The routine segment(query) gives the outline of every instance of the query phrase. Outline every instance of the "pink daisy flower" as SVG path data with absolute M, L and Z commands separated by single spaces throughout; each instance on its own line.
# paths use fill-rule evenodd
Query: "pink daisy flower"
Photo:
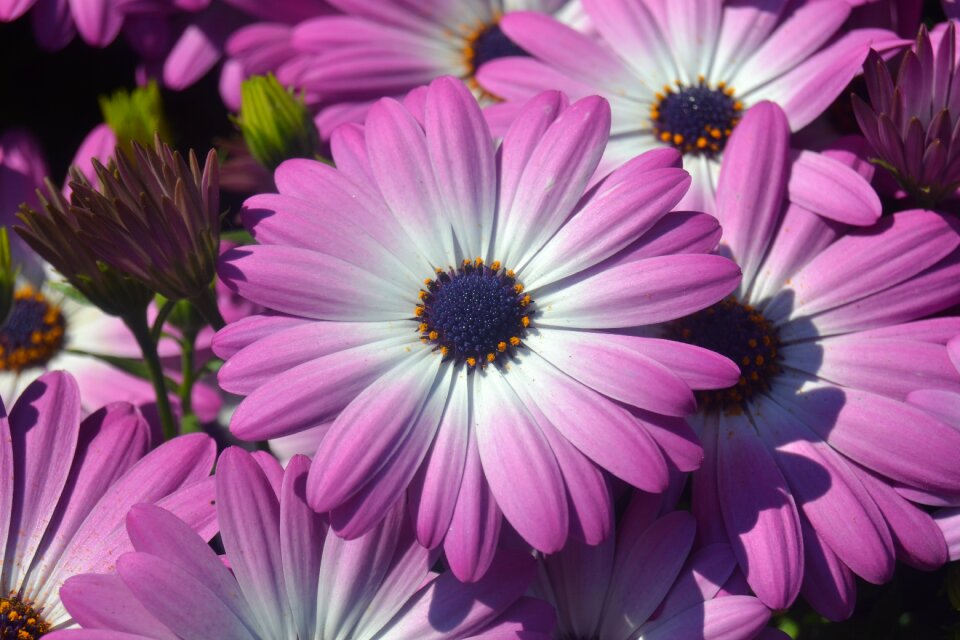
M 224 390 L 246 396 L 232 418 L 231 431 L 244 440 L 270 439 L 319 427 L 326 429 L 311 469 L 307 490 L 311 507 L 330 514 L 333 530 L 350 539 L 366 533 L 408 490 L 418 538 L 428 549 L 443 545 L 456 576 L 474 581 L 486 571 L 496 547 L 502 516 L 534 547 L 547 553 L 562 549 L 569 532 L 595 545 L 612 527 L 611 503 L 602 469 L 654 493 L 667 487 L 668 460 L 684 471 L 697 467 L 701 453 L 682 417 L 695 411 L 693 389 L 723 387 L 737 379 L 734 364 L 706 350 L 630 335 L 635 327 L 677 318 L 716 302 L 735 288 L 740 272 L 730 260 L 710 254 L 720 231 L 706 214 L 670 213 L 690 183 L 674 150 L 641 156 L 586 193 L 609 133 L 609 109 L 603 98 L 587 98 L 568 106 L 560 93 L 548 92 L 530 101 L 497 150 L 476 101 L 462 81 L 441 77 L 409 101 L 413 111 L 389 98 L 372 107 L 364 128 L 352 125 L 340 129 L 332 144 L 337 169 L 316 161 L 288 160 L 274 174 L 279 193 L 255 196 L 246 201 L 242 219 L 259 243 L 224 254 L 218 271 L 229 287 L 277 314 L 255 316 L 227 327 L 214 338 L 214 351 L 226 360 L 218 376 Z
M 950 222 L 935 212 L 916 210 L 893 214 L 867 230 L 849 230 L 783 198 L 788 171 L 788 122 L 776 104 L 764 103 L 751 110 L 730 139 L 717 193 L 717 215 L 725 231 L 721 252 L 735 258 L 743 271 L 743 281 L 733 296 L 706 310 L 665 326 L 664 332 L 678 340 L 714 349 L 741 365 L 741 378 L 733 388 L 699 395 L 700 413 L 692 420 L 705 448 L 705 463 L 693 475 L 693 507 L 702 541 L 729 541 L 751 588 L 772 609 L 786 608 L 800 591 L 817 610 L 833 620 L 850 615 L 855 598 L 854 573 L 875 584 L 888 580 L 897 556 L 921 567 L 936 567 L 947 558 L 943 540 L 930 518 L 901 495 L 901 488 L 931 493 L 960 492 L 960 432 L 906 402 L 909 392 L 930 387 L 960 392 L 960 376 L 950 364 L 944 346 L 918 338 L 917 320 L 960 303 L 960 236 Z
M 573 99 L 597 93 L 610 101 L 613 114 L 612 134 L 603 166 L 611 168 L 649 149 L 667 145 L 684 152 L 684 166 L 693 175 L 693 184 L 681 207 L 712 212 L 720 162 L 726 142 L 747 108 L 766 99 L 782 105 L 794 132 L 821 114 L 858 72 L 870 46 L 879 49 L 901 42 L 890 32 L 874 29 L 839 32 L 851 9 L 845 0 L 794 2 L 733 2 L 718 0 L 585 0 L 583 4 L 600 37 L 599 41 L 579 33 L 546 15 L 519 12 L 507 16 L 499 23 L 506 34 L 535 58 L 508 58 L 491 62 L 476 74 L 482 88 L 509 101 L 523 101 L 547 87 L 562 90 Z
M 436 555 L 417 544 L 401 504 L 395 505 L 381 524 L 357 540 L 345 541 L 329 533 L 326 521 L 306 504 L 303 493 L 310 463 L 304 456 L 295 457 L 286 469 L 236 448 L 229 448 L 219 458 L 216 476 L 218 518 L 226 556 L 222 559 L 188 526 L 159 506 L 137 505 L 127 517 L 127 529 L 135 551 L 119 557 L 114 575 L 79 575 L 68 580 L 61 592 L 70 612 L 85 629 L 51 633 L 49 640 L 98 640 L 192 638 L 227 640 L 350 638 L 357 640 L 387 637 L 401 639 L 546 638 L 553 625 L 553 612 L 544 603 L 522 596 L 535 576 L 535 560 L 523 553 L 506 553 L 495 561 L 484 580 L 466 586 L 451 575 L 431 572 Z
M 541 569 L 534 593 L 555 606 L 558 620 L 555 638 L 590 638 L 598 640 L 619 640 L 636 637 L 646 640 L 666 640 L 678 638 L 701 638 L 705 640 L 749 640 L 761 633 L 770 617 L 770 611 L 757 598 L 730 592 L 739 590 L 740 578 L 735 558 L 728 544 L 713 544 L 694 551 L 695 520 L 688 512 L 673 512 L 658 518 L 659 497 L 637 492 L 619 521 L 616 534 L 595 547 L 572 539 L 560 553 L 539 557 Z
M 347 122 L 362 122 L 367 111 L 376 100 L 384 96 L 401 97 L 411 90 L 441 76 L 450 75 L 461 78 L 482 98 L 489 98 L 476 83 L 477 71 L 490 61 L 504 56 L 525 55 L 498 26 L 502 18 L 516 11 L 534 11 L 554 15 L 568 22 L 583 24 L 579 0 L 441 0 L 428 3 L 411 3 L 404 0 L 383 0 L 373 3 L 362 0 L 330 0 L 331 4 L 346 15 L 319 18 L 299 24 L 292 33 L 293 56 L 290 51 L 290 35 L 272 27 L 237 35 L 229 45 L 234 54 L 247 57 L 246 67 L 257 73 L 275 67 L 280 81 L 306 90 L 308 97 L 320 108 L 317 125 L 323 137 L 328 138 L 337 125 Z
M 960 494 L 923 495 L 917 492 L 910 492 L 911 497 L 919 502 L 935 505 L 952 505 L 937 512 L 934 517 L 946 540 L 951 561 L 960 559 Z M 934 416 L 960 431 L 960 392 L 953 390 L 932 388 L 910 392 L 908 399 L 910 403 L 923 408 Z M 932 331 L 920 335 L 928 341 L 938 345 L 949 339 L 946 347 L 950 360 L 955 368 L 960 372 L 960 318 L 945 318 L 930 321 Z
M 6 638 L 37 638 L 48 630 L 70 627 L 74 622 L 60 600 L 60 587 L 68 577 L 78 573 L 104 574 L 112 571 L 119 556 L 132 548 L 122 526 L 127 512 L 135 503 L 156 503 L 184 518 L 184 527 L 207 540 L 216 532 L 213 479 L 208 477 L 215 458 L 215 443 L 205 435 L 195 434 L 171 440 L 148 454 L 149 428 L 135 408 L 123 403 L 110 404 L 81 421 L 80 398 L 75 380 L 61 371 L 44 375 L 26 389 L 7 416 L 0 406 L 0 518 L 0 552 L 4 558 L 0 586 L 0 636 Z

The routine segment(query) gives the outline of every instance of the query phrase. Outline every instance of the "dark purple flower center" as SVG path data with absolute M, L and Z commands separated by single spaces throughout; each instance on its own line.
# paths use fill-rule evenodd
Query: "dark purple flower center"
M 27 368 L 42 366 L 51 360 L 63 347 L 65 336 L 65 320 L 59 308 L 48 301 L 44 295 L 27 287 L 16 292 L 13 308 L 6 323 L 0 330 L 0 370 L 19 372 Z
M 662 141 L 685 153 L 713 155 L 721 151 L 741 116 L 743 104 L 734 97 L 734 91 L 721 82 L 713 89 L 701 78 L 697 85 L 689 86 L 679 85 L 675 88 L 668 85 L 658 94 L 650 112 L 652 125 L 655 135 Z
M 467 50 L 467 55 L 472 75 L 485 63 L 496 59 L 511 56 L 530 56 L 527 52 L 507 37 L 498 24 L 494 23 L 483 28 L 470 38 Z
M 736 412 L 748 401 L 756 395 L 769 389 L 771 380 L 782 370 L 779 352 L 780 343 L 778 329 L 752 306 L 739 302 L 735 297 L 728 297 L 715 305 L 668 324 L 666 337 L 712 350 L 729 358 L 740 367 L 741 375 L 737 385 L 721 390 L 698 391 L 697 396 L 701 410 Z
M 447 359 L 473 366 L 491 364 L 519 347 L 530 323 L 532 297 L 523 292 L 523 287 L 516 279 L 512 271 L 502 270 L 499 261 L 486 265 L 478 258 L 474 261 L 465 260 L 459 268 L 438 271 L 434 279 L 425 280 L 425 288 L 418 293 L 421 303 L 414 309 L 422 340 L 436 345 L 438 351 Z
M 6 597 L 0 597 L 0 640 L 36 640 L 50 631 L 50 625 L 40 617 L 41 609 L 35 609 L 33 603 L 22 599 L 16 593 L 11 593 Z

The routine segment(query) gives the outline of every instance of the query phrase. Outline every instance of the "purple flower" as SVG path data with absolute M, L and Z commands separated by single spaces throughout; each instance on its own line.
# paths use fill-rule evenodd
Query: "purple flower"
M 850 11 L 848 2 L 743 3 L 718 0 L 583 0 L 585 8 L 600 37 L 599 41 L 582 35 L 547 16 L 530 13 L 507 15 L 500 23 L 505 33 L 534 57 L 526 59 L 513 58 L 490 62 L 477 75 L 482 88 L 509 101 L 521 101 L 546 88 L 563 90 L 573 99 L 597 93 L 610 101 L 613 114 L 612 137 L 602 166 L 613 167 L 649 149 L 668 146 L 684 152 L 684 165 L 693 177 L 692 187 L 680 207 L 712 212 L 720 161 L 726 142 L 747 108 L 766 99 L 782 105 L 794 132 L 822 113 L 857 73 L 871 45 L 878 49 L 899 42 L 891 32 L 874 29 L 857 30 L 837 35 Z
M 919 502 L 936 505 L 951 505 L 938 511 L 934 517 L 946 540 L 951 561 L 960 559 L 960 494 L 923 495 L 917 492 L 907 493 Z M 908 402 L 923 408 L 934 416 L 960 431 L 960 392 L 941 388 L 930 388 L 911 392 L 908 397 Z M 926 340 L 935 344 L 941 344 L 948 339 L 947 352 L 954 367 L 960 372 L 960 318 L 943 318 L 929 321 L 926 325 L 923 336 Z
M 229 45 L 231 52 L 245 60 L 243 65 L 250 74 L 275 70 L 281 82 L 304 89 L 321 108 L 317 121 L 322 136 L 327 139 L 337 125 L 347 122 L 362 122 L 367 111 L 376 100 L 384 96 L 401 97 L 409 91 L 440 76 L 449 75 L 461 78 L 482 97 L 476 78 L 477 70 L 490 61 L 504 56 L 525 55 L 499 28 L 501 17 L 522 9 L 561 15 L 573 20 L 578 13 L 578 2 L 567 0 L 436 0 L 425 5 L 397 0 L 383 0 L 373 3 L 362 0 L 330 0 L 331 4 L 346 15 L 316 18 L 298 25 L 291 34 L 268 24 L 235 37 Z
M 60 371 L 43 375 L 23 392 L 8 416 L 0 417 L 0 551 L 4 559 L 0 585 L 0 636 L 6 638 L 37 637 L 50 628 L 65 628 L 73 623 L 60 599 L 59 590 L 65 579 L 77 573 L 103 574 L 111 571 L 118 557 L 132 548 L 122 526 L 128 510 L 136 503 L 156 503 L 184 518 L 184 527 L 208 539 L 216 532 L 213 479 L 208 477 L 215 457 L 215 445 L 209 437 L 199 434 L 177 438 L 148 453 L 149 428 L 135 408 L 123 403 L 110 404 L 81 421 L 79 392 L 72 377 Z
M 752 589 L 772 609 L 786 608 L 800 591 L 817 610 L 833 620 L 848 617 L 855 602 L 854 573 L 875 584 L 890 578 L 896 556 L 919 567 L 934 567 L 946 560 L 946 546 L 929 516 L 902 497 L 900 487 L 931 493 L 960 491 L 960 432 L 905 402 L 909 392 L 929 387 L 960 391 L 960 376 L 950 364 L 944 346 L 930 341 L 915 321 L 960 303 L 960 235 L 941 214 L 918 210 L 893 214 L 871 228 L 851 230 L 783 197 L 789 173 L 787 119 L 778 107 L 766 102 L 751 109 L 729 142 L 717 192 L 717 215 L 724 230 L 722 253 L 733 255 L 744 273 L 736 294 L 709 309 L 665 326 L 665 333 L 682 341 L 715 349 L 741 365 L 741 380 L 727 391 L 700 393 L 700 412 L 693 421 L 705 448 L 705 462 L 693 476 L 693 508 L 702 541 L 729 541 Z M 829 194 L 811 175 L 804 189 Z
M 956 126 L 960 112 L 960 92 L 954 85 L 960 82 L 955 22 L 938 26 L 930 36 L 922 26 L 914 47 L 903 55 L 895 82 L 882 56 L 872 51 L 863 69 L 870 100 L 870 106 L 857 96 L 853 96 L 854 112 L 860 127 L 871 146 L 877 162 L 888 170 L 914 201 L 924 206 L 932 206 L 944 199 L 953 197 L 960 183 L 960 130 Z
M 0 225 L 11 227 L 16 219 L 16 214 L 21 203 L 25 202 L 34 207 L 39 205 L 35 191 L 43 185 L 44 179 L 48 174 L 43 152 L 37 140 L 28 132 L 16 129 L 11 129 L 0 134 Z M 10 233 L 13 262 L 22 266 L 22 273 L 30 280 L 37 281 L 43 274 L 43 261 L 26 244 L 17 234 Z
M 558 621 L 556 638 L 592 638 L 598 640 L 618 640 L 635 637 L 652 640 L 687 638 L 746 640 L 756 637 L 767 623 L 771 612 L 756 597 L 729 594 L 742 580 L 729 545 L 720 543 L 693 550 L 696 526 L 694 518 L 687 512 L 673 512 L 658 518 L 659 497 L 637 492 L 619 521 L 617 534 L 594 547 L 572 539 L 560 553 L 539 557 L 541 569 L 534 593 L 555 605 Z
M 85 42 L 95 47 L 105 47 L 114 40 L 119 33 L 123 24 L 123 11 L 116 0 L 0 0 L 0 22 L 7 22 L 17 19 L 33 8 L 32 18 L 35 36 L 40 45 L 49 50 L 56 50 L 65 46 L 71 41 L 78 31 Z
M 349 539 L 364 534 L 408 491 L 419 542 L 431 549 L 443 544 L 455 575 L 473 581 L 485 572 L 494 554 L 503 515 L 532 546 L 546 553 L 562 549 L 569 532 L 596 545 L 612 527 L 611 501 L 601 469 L 654 493 L 667 487 L 668 460 L 684 471 L 697 467 L 701 453 L 682 417 L 695 411 L 693 389 L 722 387 L 736 380 L 736 366 L 715 354 L 668 341 L 632 336 L 633 328 L 680 317 L 718 301 L 736 287 L 740 273 L 730 260 L 709 254 L 720 234 L 714 219 L 704 214 L 670 212 L 690 184 L 673 149 L 638 157 L 585 194 L 609 135 L 609 107 L 596 96 L 568 106 L 560 93 L 550 91 L 531 100 L 497 150 L 474 97 L 461 81 L 447 76 L 409 98 L 410 109 L 390 98 L 370 109 L 365 127 L 344 125 L 331 141 L 337 169 L 312 160 L 287 160 L 274 174 L 279 192 L 247 199 L 242 219 L 260 244 L 225 253 L 218 272 L 240 294 L 277 312 L 237 322 L 215 336 L 214 349 L 226 361 L 218 376 L 224 390 L 247 396 L 233 416 L 231 432 L 247 441 L 279 437 L 319 427 L 326 430 L 311 469 L 307 490 L 311 507 L 330 514 L 333 530 Z
M 420 638 L 517 637 L 546 638 L 553 625 L 553 612 L 544 603 L 522 596 L 535 576 L 535 560 L 525 553 L 503 553 L 482 581 L 466 586 L 449 573 L 437 574 L 430 571 L 436 555 L 418 545 L 400 504 L 395 505 L 382 523 L 357 540 L 345 541 L 329 533 L 326 522 L 305 503 L 304 492 L 310 461 L 296 456 L 284 471 L 270 456 L 256 457 L 235 447 L 221 454 L 216 473 L 217 511 L 226 556 L 223 560 L 185 524 L 162 508 L 145 504 L 134 507 L 127 519 L 127 529 L 135 551 L 118 558 L 115 575 L 83 575 L 70 578 L 60 592 L 70 612 L 85 629 L 51 634 L 48 639 L 99 640 L 130 637 L 164 639 L 173 637 L 230 640 L 337 638 Z

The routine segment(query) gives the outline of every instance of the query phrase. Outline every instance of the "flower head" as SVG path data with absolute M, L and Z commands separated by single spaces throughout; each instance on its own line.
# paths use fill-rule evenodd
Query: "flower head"
M 99 260 L 94 250 L 79 232 L 87 221 L 48 178 L 46 184 L 46 195 L 37 190 L 40 205 L 36 210 L 26 203 L 21 205 L 19 217 L 22 225 L 14 227 L 19 236 L 44 259 L 48 262 L 91 302 L 106 313 L 118 316 L 125 316 L 145 309 L 153 295 L 149 289 Z M 74 174 L 78 180 L 83 180 L 79 174 Z
M 93 160 L 99 183 L 96 188 L 75 171 L 72 184 L 71 212 L 78 220 L 83 243 L 104 263 L 138 280 L 155 292 L 171 299 L 197 299 L 207 294 L 213 282 L 219 245 L 220 214 L 219 209 L 218 166 L 215 150 L 209 152 L 202 170 L 194 153 L 190 152 L 187 160 L 156 137 L 154 150 L 133 143 L 133 158 L 117 152 L 113 163 L 107 167 Z
M 26 388 L 9 413 L 0 418 L 0 562 L 0 637 L 21 640 L 35 640 L 51 629 L 65 628 L 73 623 L 60 598 L 60 587 L 69 576 L 79 573 L 107 574 L 121 554 L 132 549 L 122 526 L 128 510 L 136 503 L 158 503 L 187 521 L 184 526 L 208 540 L 216 531 L 213 502 L 213 481 L 209 476 L 216 450 L 212 439 L 200 434 L 178 438 L 148 453 L 149 428 L 135 408 L 123 403 L 111 404 L 81 420 L 80 399 L 74 378 L 62 372 L 47 373 Z
M 426 8 L 392 0 L 386 0 L 374 5 L 343 0 L 333 0 L 329 3 L 341 10 L 345 15 L 324 16 L 300 23 L 291 34 L 271 37 L 262 30 L 237 34 L 230 43 L 240 49 L 251 49 L 246 57 L 263 59 L 262 44 L 269 38 L 271 51 L 280 48 L 277 39 L 292 43 L 293 52 L 287 54 L 277 70 L 282 80 L 306 91 L 320 110 L 317 123 L 324 138 L 328 138 L 337 125 L 347 122 L 362 122 L 367 111 L 376 100 L 385 96 L 401 97 L 408 92 L 441 76 L 448 75 L 460 78 L 486 103 L 497 99 L 481 89 L 476 80 L 479 69 L 494 59 L 527 54 L 510 39 L 500 27 L 502 17 L 521 9 L 563 15 L 580 3 L 566 0 L 458 0 L 437 3 Z
M 716 302 L 735 288 L 740 273 L 729 260 L 710 254 L 720 230 L 705 214 L 669 213 L 690 184 L 673 149 L 642 156 L 586 192 L 609 135 L 609 107 L 596 96 L 570 105 L 555 91 L 533 99 L 497 149 L 475 99 L 458 78 L 440 78 L 423 91 L 421 109 L 386 98 L 372 108 L 364 128 L 346 126 L 332 139 L 336 169 L 315 161 L 290 160 L 274 174 L 279 193 L 254 196 L 245 203 L 244 222 L 260 244 L 228 251 L 219 265 L 222 279 L 240 294 L 277 312 L 238 322 L 218 334 L 213 349 L 227 360 L 218 375 L 224 389 L 247 396 L 232 418 L 231 431 L 245 440 L 268 439 L 316 428 L 327 428 L 312 465 L 306 493 L 313 508 L 327 512 L 337 533 L 352 538 L 367 532 L 408 490 L 420 542 L 431 549 L 443 544 L 455 574 L 464 579 L 478 579 L 490 563 L 504 516 L 531 545 L 546 552 L 562 549 L 569 532 L 596 544 L 611 531 L 612 506 L 601 468 L 651 492 L 667 487 L 668 458 L 687 471 L 699 463 L 699 451 L 680 417 L 694 411 L 693 389 L 723 387 L 735 381 L 736 366 L 706 350 L 634 335 L 636 327 L 680 317 Z
M 746 640 L 756 637 L 770 618 L 770 611 L 757 598 L 742 594 L 733 595 L 739 576 L 735 558 L 728 544 L 718 543 L 694 549 L 695 520 L 688 512 L 674 512 L 658 517 L 659 497 L 637 491 L 619 520 L 617 533 L 595 547 L 572 539 L 560 553 L 538 557 L 542 568 L 533 592 L 554 605 L 557 611 L 558 625 L 554 638 L 589 638 L 597 640 L 620 640 L 624 638 L 692 638 Z
M 763 100 L 775 101 L 785 109 L 792 131 L 800 130 L 826 109 L 859 70 L 870 44 L 879 49 L 899 42 L 891 32 L 875 29 L 852 30 L 836 37 L 850 11 L 849 3 L 808 1 L 770 5 L 719 0 L 584 0 L 583 4 L 600 40 L 579 33 L 546 15 L 522 12 L 506 15 L 499 24 L 506 34 L 534 57 L 493 60 L 476 74 L 482 88 L 508 101 L 523 101 L 544 88 L 563 89 L 573 99 L 597 93 L 610 101 L 613 112 L 613 137 L 602 166 L 614 167 L 647 150 L 663 146 L 675 148 L 684 154 L 684 165 L 694 180 L 682 207 L 713 212 L 716 182 L 723 151 L 745 110 Z
M 49 640 L 93 637 L 93 631 L 135 633 L 149 638 L 194 637 L 222 640 L 353 638 L 360 640 L 383 636 L 414 640 L 428 637 L 454 640 L 478 635 L 525 631 L 539 638 L 553 626 L 552 613 L 544 604 L 522 596 L 535 576 L 534 560 L 525 553 L 504 553 L 481 582 L 465 586 L 450 575 L 430 572 L 436 556 L 416 543 L 402 503 L 394 506 L 381 524 L 357 540 L 345 541 L 330 533 L 324 519 L 309 508 L 303 496 L 310 461 L 297 455 L 283 471 L 272 458 L 258 458 L 235 447 L 221 454 L 216 473 L 217 510 L 228 569 L 204 540 L 176 517 L 158 506 L 137 505 L 127 518 L 127 528 L 135 551 L 118 558 L 115 576 L 83 575 L 69 579 L 61 594 L 69 610 L 87 631 L 67 631 L 51 635 Z
M 935 212 L 916 210 L 885 217 L 872 227 L 850 228 L 800 205 L 784 183 L 796 179 L 799 160 L 791 163 L 787 149 L 789 130 L 783 111 L 769 102 L 751 108 L 729 142 L 717 192 L 717 214 L 725 233 L 720 252 L 732 256 L 743 269 L 743 282 L 728 300 L 663 326 L 664 334 L 686 343 L 713 348 L 735 361 L 742 371 L 738 382 L 725 392 L 704 392 L 694 424 L 704 445 L 705 463 L 693 475 L 693 509 L 703 542 L 729 542 L 751 588 L 770 608 L 783 609 L 801 592 L 816 609 L 833 620 L 851 615 L 855 594 L 853 574 L 876 584 L 890 579 L 896 558 L 929 569 L 946 560 L 946 547 L 930 516 L 902 496 L 960 491 L 960 432 L 905 401 L 912 391 L 930 387 L 959 391 L 960 376 L 949 364 L 943 342 L 938 343 L 916 321 L 960 303 L 960 235 L 949 221 Z M 808 174 L 804 190 L 827 194 L 821 178 Z
M 902 188 L 918 203 L 924 206 L 932 206 L 946 198 L 952 197 L 960 186 L 960 141 L 955 130 L 960 118 L 960 70 L 958 62 L 956 23 L 952 21 L 935 29 L 933 39 L 922 26 L 913 48 L 904 53 L 895 80 L 884 59 L 872 50 L 863 69 L 870 101 L 869 105 L 857 96 L 852 96 L 855 115 L 862 131 L 872 147 L 877 162 L 890 171 Z

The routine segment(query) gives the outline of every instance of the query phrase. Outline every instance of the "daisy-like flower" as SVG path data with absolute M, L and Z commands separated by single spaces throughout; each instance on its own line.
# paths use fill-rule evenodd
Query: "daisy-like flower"
M 328 532 L 327 523 L 305 503 L 304 490 L 310 463 L 304 456 L 295 457 L 284 471 L 235 447 L 221 454 L 216 473 L 217 510 L 226 563 L 189 527 L 159 506 L 137 505 L 127 518 L 127 529 L 135 551 L 118 558 L 116 575 L 81 575 L 68 580 L 61 592 L 68 609 L 84 629 L 50 634 L 50 640 L 77 640 L 199 638 L 214 640 L 295 640 L 396 638 L 409 640 L 512 637 L 549 638 L 554 616 L 547 604 L 522 596 L 536 575 L 534 558 L 522 553 L 503 553 L 482 581 L 467 586 L 449 575 L 430 572 L 436 555 L 417 544 L 401 503 L 395 506 L 381 524 L 357 540 L 345 541 Z
M 693 476 L 693 509 L 703 541 L 729 541 L 751 588 L 771 609 L 787 608 L 800 591 L 817 610 L 833 620 L 850 615 L 855 597 L 853 574 L 878 584 L 890 578 L 897 557 L 921 567 L 936 567 L 946 559 L 944 540 L 929 517 L 902 496 L 901 490 L 935 493 L 960 492 L 960 432 L 906 402 L 908 393 L 925 387 L 960 391 L 960 377 L 950 364 L 944 346 L 919 339 L 915 321 L 960 303 L 960 236 L 951 223 L 938 213 L 916 210 L 893 214 L 869 229 L 849 230 L 782 197 L 788 171 L 788 122 L 778 106 L 766 102 L 751 109 L 731 139 L 719 183 L 717 214 L 725 232 L 721 251 L 734 257 L 743 271 L 743 282 L 732 296 L 707 309 L 663 326 L 663 335 L 716 350 L 741 365 L 741 380 L 729 389 L 699 394 L 700 410 L 693 422 L 705 449 L 705 462 Z
M 938 26 L 931 35 L 922 26 L 913 48 L 904 53 L 895 81 L 883 58 L 875 52 L 871 52 L 867 60 L 864 73 L 870 101 L 869 105 L 856 95 L 852 97 L 855 116 L 879 163 L 889 171 L 912 200 L 925 206 L 932 206 L 944 199 L 953 197 L 960 186 L 960 129 L 955 128 L 960 119 L 960 71 L 955 21 Z
M 274 174 L 279 192 L 248 199 L 242 218 L 259 244 L 235 249 L 223 256 L 218 272 L 229 287 L 278 314 L 255 316 L 229 326 L 214 338 L 214 351 L 226 360 L 218 375 L 223 389 L 246 396 L 232 418 L 231 431 L 244 440 L 270 439 L 319 427 L 327 429 L 313 462 L 306 492 L 310 505 L 330 514 L 333 530 L 350 539 L 366 533 L 408 490 L 419 541 L 431 549 L 443 543 L 453 571 L 463 579 L 478 579 L 493 557 L 503 515 L 528 542 L 545 553 L 562 549 L 569 531 L 595 545 L 611 528 L 611 502 L 601 468 L 649 492 L 667 487 L 668 461 L 684 470 L 695 468 L 701 453 L 681 416 L 695 411 L 693 389 L 722 387 L 736 381 L 736 366 L 715 354 L 672 342 L 631 336 L 632 327 L 678 318 L 720 300 L 737 286 L 739 271 L 730 260 L 709 254 L 720 232 L 707 214 L 669 213 L 690 184 L 673 149 L 640 157 L 585 194 L 609 134 L 609 107 L 601 97 L 586 98 L 568 107 L 561 94 L 549 91 L 530 102 L 497 149 L 475 99 L 463 82 L 446 76 L 420 92 L 422 111 L 385 98 L 371 109 L 364 130 L 351 124 L 333 139 L 336 168 L 310 160 L 288 160 Z
M 322 136 L 328 139 L 334 127 L 345 122 L 361 122 L 373 102 L 384 96 L 398 97 L 440 76 L 449 75 L 459 77 L 471 87 L 478 97 L 489 99 L 476 82 L 477 70 L 492 60 L 506 56 L 526 55 L 499 27 L 501 19 L 515 11 L 534 11 L 554 15 L 569 21 L 579 15 L 579 0 L 442 0 L 421 6 L 398 0 L 383 0 L 374 4 L 363 0 L 330 0 L 331 4 L 346 15 L 316 18 L 298 25 L 293 32 L 291 41 L 297 55 L 282 56 L 272 62 L 284 64 L 277 74 L 282 82 L 304 89 L 321 107 L 317 121 Z M 263 51 L 264 38 L 273 44 L 270 51 L 283 52 L 282 42 L 291 40 L 283 34 L 267 33 L 262 30 L 238 36 L 230 43 L 237 53 Z M 246 65 L 253 72 L 263 73 L 268 70 L 251 62 Z
M 960 559 L 960 494 L 927 496 L 915 493 L 911 496 L 918 501 L 929 504 L 950 506 L 937 512 L 934 517 L 946 540 L 951 561 Z M 921 407 L 939 419 L 960 431 L 960 391 L 941 389 L 926 389 L 911 392 L 907 398 L 910 403 Z M 947 352 L 954 367 L 960 372 L 960 319 L 950 318 L 930 321 L 932 327 L 920 334 L 925 341 L 941 344 L 951 336 L 956 336 L 947 343 Z
M 545 15 L 521 12 L 505 16 L 500 25 L 505 34 L 536 58 L 512 58 L 490 62 L 476 74 L 482 88 L 509 101 L 524 100 L 546 88 L 560 89 L 573 99 L 597 93 L 611 101 L 614 128 L 603 166 L 613 167 L 649 149 L 665 145 L 684 152 L 684 167 L 693 175 L 693 185 L 681 206 L 713 213 L 717 176 L 726 142 L 747 108 L 765 99 L 779 103 L 785 109 L 792 130 L 799 130 L 826 109 L 859 70 L 870 46 L 878 49 L 900 40 L 886 30 L 864 29 L 837 35 L 851 9 L 848 2 L 835 0 L 798 2 L 735 2 L 720 0 L 584 0 L 584 5 L 601 41 L 583 35 Z
M 693 516 L 686 512 L 675 512 L 657 517 L 661 502 L 658 496 L 637 492 L 619 520 L 616 534 L 595 547 L 572 539 L 560 553 L 539 557 L 541 568 L 533 593 L 554 605 L 558 620 L 555 639 L 588 638 L 598 640 L 700 638 L 707 640 L 749 640 L 761 633 L 770 617 L 770 611 L 754 596 L 728 594 L 739 578 L 736 561 L 729 545 L 720 543 L 693 550 L 696 526 Z
M 79 390 L 72 377 L 60 371 L 42 376 L 25 390 L 7 416 L 0 408 L 0 558 L 0 637 L 21 640 L 35 640 L 50 631 L 74 624 L 60 599 L 59 590 L 65 579 L 77 573 L 110 573 L 121 554 L 132 549 L 122 526 L 129 508 L 138 503 L 155 503 L 178 514 L 190 529 L 207 540 L 216 532 L 213 479 L 208 477 L 215 457 L 215 445 L 208 436 L 196 434 L 175 439 L 148 453 L 149 428 L 135 408 L 123 403 L 110 404 L 81 421 Z

